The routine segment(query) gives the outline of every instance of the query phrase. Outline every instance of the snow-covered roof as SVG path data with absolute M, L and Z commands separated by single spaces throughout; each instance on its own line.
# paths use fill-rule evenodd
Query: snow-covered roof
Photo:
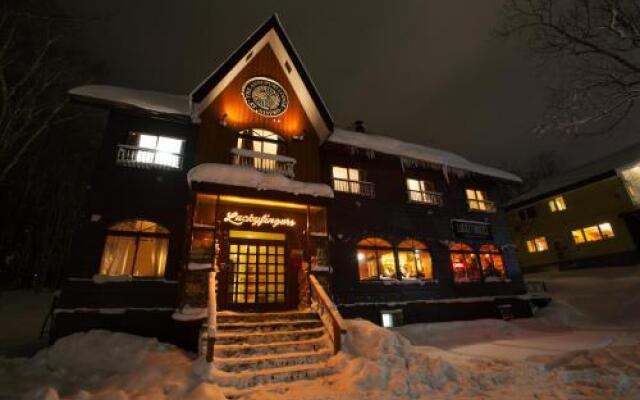
M 210 163 L 204 163 L 192 168 L 188 173 L 188 183 L 199 182 L 215 183 L 225 185 L 247 187 L 259 190 L 271 190 L 292 193 L 298 195 L 307 195 L 317 197 L 322 197 L 333 198 L 334 194 L 332 189 L 328 185 L 316 183 L 310 183 L 293 180 L 278 174 L 273 174 L 263 173 L 251 168 L 226 164 Z
M 519 206 L 531 203 L 556 194 L 582 185 L 592 181 L 612 176 L 615 176 L 617 169 L 639 161 L 640 161 L 640 142 L 611 154 L 607 156 L 584 164 L 561 174 L 542 181 L 532 190 L 519 196 L 514 198 L 507 203 L 507 206 Z
M 522 182 L 521 178 L 511 173 L 495 168 L 474 163 L 457 154 L 413 143 L 403 141 L 386 136 L 350 131 L 339 128 L 335 128 L 333 133 L 328 139 L 329 142 L 356 147 L 382 153 L 439 165 L 446 167 L 454 168 L 470 172 L 516 182 Z
M 144 90 L 140 90 L 116 86 L 100 85 L 87 85 L 77 87 L 69 90 L 68 94 L 74 97 L 82 99 L 86 101 L 106 104 L 118 107 L 137 109 L 157 114 L 190 118 L 190 110 L 189 97 L 186 95 L 176 95 Z

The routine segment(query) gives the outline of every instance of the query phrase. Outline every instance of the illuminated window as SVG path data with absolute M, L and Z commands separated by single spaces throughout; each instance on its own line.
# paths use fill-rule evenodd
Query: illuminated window
M 587 227 L 580 229 L 572 230 L 572 235 L 575 244 L 581 244 L 587 242 L 593 242 L 602 240 L 607 239 L 614 238 L 615 236 L 612 226 L 609 222 L 604 222 L 597 225 Z
M 334 190 L 340 192 L 345 192 L 363 195 L 370 197 L 373 197 L 373 184 L 369 182 L 364 182 L 364 171 L 358 169 L 352 168 L 333 166 L 332 168 L 333 186 Z
M 184 148 L 184 140 L 176 138 L 149 134 L 132 132 L 130 135 L 130 142 L 132 145 L 118 145 L 117 163 L 125 166 L 152 167 L 150 166 L 178 169 L 182 167 L 182 156 Z
M 399 268 L 403 279 L 414 279 L 421 278 L 429 280 L 433 278 L 432 265 L 431 257 L 426 245 L 421 242 L 411 239 L 407 239 L 398 245 Z
M 623 182 L 631 200 L 634 205 L 640 206 L 640 162 L 624 169 L 620 172 Z
M 100 275 L 117 276 L 152 277 L 163 277 L 167 258 L 169 239 L 169 232 L 163 227 L 151 221 L 137 219 L 124 221 L 111 225 L 108 229 L 101 261 L 100 270 Z
M 435 187 L 433 183 L 429 181 L 406 178 L 409 201 L 435 205 L 442 205 L 442 194 L 435 191 Z
M 489 212 L 496 212 L 496 206 L 494 202 L 488 200 L 487 193 L 484 191 L 472 189 L 466 189 L 467 202 L 470 210 L 475 210 Z
M 284 150 L 284 141 L 279 135 L 267 130 L 254 128 L 241 131 L 238 135 L 236 149 L 232 151 L 236 154 L 234 158 L 234 165 L 251 166 L 259 170 L 267 172 L 280 172 L 284 174 L 293 174 L 293 170 L 287 170 L 287 168 L 292 168 L 294 160 L 284 161 L 288 158 L 283 156 Z
M 549 200 L 548 204 L 551 211 L 552 212 L 554 212 L 566 210 L 566 204 L 564 200 L 563 196 L 559 196 Z
M 368 238 L 360 241 L 357 245 L 357 256 L 359 275 L 360 280 L 396 279 L 396 266 L 394 253 L 391 244 L 383 239 L 375 238 Z
M 547 241 L 545 237 L 537 237 L 526 242 L 527 246 L 528 252 L 533 253 L 538 252 L 542 252 L 548 250 L 548 245 Z
M 482 277 L 481 269 L 476 255 L 471 247 L 463 243 L 455 243 L 450 246 L 450 260 L 454 278 L 454 282 L 459 283 L 478 281 L 481 281 Z
M 479 249 L 479 254 L 482 271 L 485 278 L 496 278 L 500 280 L 506 279 L 507 277 L 504 261 L 501 253 L 495 244 L 484 244 Z

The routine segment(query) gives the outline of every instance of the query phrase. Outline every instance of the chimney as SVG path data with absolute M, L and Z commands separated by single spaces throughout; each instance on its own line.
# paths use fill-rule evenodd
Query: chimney
M 364 124 L 364 121 L 360 120 L 356 120 L 354 123 L 354 130 L 357 132 L 365 133 L 366 132 Z

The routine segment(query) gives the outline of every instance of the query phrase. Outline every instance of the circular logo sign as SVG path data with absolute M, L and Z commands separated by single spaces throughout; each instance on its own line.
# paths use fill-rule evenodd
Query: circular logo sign
M 286 92 L 280 84 L 273 80 L 261 77 L 257 77 L 248 80 L 244 85 L 242 91 L 242 95 L 246 103 L 252 110 L 258 114 L 269 117 L 274 117 L 280 115 L 285 112 L 288 106 L 288 97 Z

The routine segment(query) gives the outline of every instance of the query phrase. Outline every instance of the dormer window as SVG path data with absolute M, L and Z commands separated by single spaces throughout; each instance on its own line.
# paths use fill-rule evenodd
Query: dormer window
M 270 172 L 279 173 L 290 177 L 294 177 L 294 172 L 293 167 L 295 163 L 295 159 L 285 156 L 285 142 L 282 137 L 270 131 L 262 129 L 248 129 L 240 132 L 238 135 L 236 148 L 232 149 L 235 165 L 248 166 L 252 167 L 263 172 Z

